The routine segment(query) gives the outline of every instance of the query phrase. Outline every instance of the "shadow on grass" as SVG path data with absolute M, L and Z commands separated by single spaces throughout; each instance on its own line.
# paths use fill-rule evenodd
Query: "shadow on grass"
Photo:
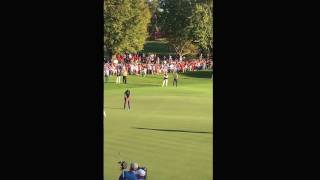
M 183 75 L 187 77 L 202 78 L 210 78 L 212 77 L 212 73 L 214 72 L 206 70 L 205 71 L 201 71 L 187 72 L 183 73 Z
M 212 132 L 206 131 L 197 131 L 187 130 L 183 130 L 167 129 L 158 129 L 150 128 L 146 128 L 132 127 L 134 129 L 146 130 L 157 131 L 173 132 L 180 132 L 189 133 L 193 133 L 208 134 L 212 134 Z

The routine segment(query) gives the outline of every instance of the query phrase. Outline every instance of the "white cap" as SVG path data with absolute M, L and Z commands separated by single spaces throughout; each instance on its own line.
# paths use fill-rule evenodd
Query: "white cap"
M 138 175 L 141 176 L 145 176 L 146 174 L 146 173 L 143 169 L 139 169 L 137 172 Z

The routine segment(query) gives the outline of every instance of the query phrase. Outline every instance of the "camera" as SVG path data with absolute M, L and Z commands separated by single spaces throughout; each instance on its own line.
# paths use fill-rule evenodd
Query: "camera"
M 120 164 L 120 170 L 128 169 L 127 168 L 127 163 L 124 161 L 119 161 L 118 164 Z

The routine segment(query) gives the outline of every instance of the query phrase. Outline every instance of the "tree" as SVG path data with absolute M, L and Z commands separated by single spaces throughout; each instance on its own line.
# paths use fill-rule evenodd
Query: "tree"
M 157 34 L 159 27 L 158 29 L 157 20 L 157 13 L 159 6 L 159 1 L 157 0 L 148 0 L 148 3 L 152 18 L 151 17 L 151 21 L 148 28 L 149 34 L 152 39 L 156 39 L 156 32 Z
M 151 16 L 149 8 L 147 2 L 144 0 L 104 0 L 104 44 L 108 55 L 113 57 L 117 54 L 126 52 L 126 51 L 130 52 L 135 53 L 143 49 L 143 46 L 148 35 L 147 28 L 150 21 Z
M 193 39 L 195 39 L 201 49 L 208 53 L 207 58 L 213 45 L 213 18 L 211 8 L 208 4 L 196 4 L 194 12 L 192 18 L 191 17 L 192 33 Z
M 155 14 L 157 11 L 159 7 L 159 0 L 149 0 L 147 1 L 149 6 L 149 7 L 152 14 Z
M 169 42 L 176 52 L 180 57 L 184 55 L 195 51 L 195 46 L 204 51 L 208 52 L 212 49 L 213 39 L 213 27 L 212 29 L 213 21 L 212 13 L 213 9 L 213 0 L 159 0 L 160 7 L 163 11 L 158 14 L 158 21 L 161 26 L 161 30 L 164 31 Z
M 194 51 L 194 48 L 192 32 L 191 19 L 196 1 L 194 0 L 160 0 L 160 7 L 163 11 L 159 14 L 159 24 L 161 25 L 161 29 L 165 34 L 169 42 L 173 47 L 176 52 L 180 57 L 180 61 L 182 58 L 182 56 L 190 53 Z

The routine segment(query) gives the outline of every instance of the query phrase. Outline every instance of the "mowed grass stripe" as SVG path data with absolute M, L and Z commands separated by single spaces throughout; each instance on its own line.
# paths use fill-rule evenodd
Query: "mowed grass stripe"
M 191 148 L 195 148 L 195 149 L 202 146 L 206 146 L 210 143 L 207 142 L 211 139 L 212 139 L 212 136 L 204 139 L 204 141 L 199 141 L 195 143 L 196 139 L 191 139 L 186 141 L 184 138 L 184 140 L 180 140 L 168 138 L 160 138 L 156 137 L 152 138 L 138 138 L 131 142 L 134 142 L 132 143 L 126 143 L 129 144 L 143 144 L 152 146 L 156 146 L 160 144 L 163 146 L 172 147 L 183 144 L 182 146 L 185 147 Z M 118 143 L 126 144 L 122 142 L 128 142 L 126 138 L 121 138 L 111 137 L 115 140 L 107 140 L 104 142 L 109 143 L 111 144 L 109 145 L 116 143 L 120 144 Z M 111 148 L 113 147 L 111 146 L 110 146 Z
M 109 144 L 110 145 L 105 147 L 111 150 L 112 148 L 112 146 L 125 146 L 123 147 L 129 146 L 133 146 L 131 145 L 138 146 L 144 146 L 145 149 L 143 150 L 147 151 L 159 148 L 161 148 L 165 151 L 166 150 L 170 151 L 173 150 L 181 149 L 185 151 L 186 152 L 196 152 L 202 154 L 208 154 L 208 152 L 206 149 L 202 149 L 205 147 L 209 145 L 207 144 L 202 145 L 198 144 L 194 144 L 182 145 L 182 143 L 169 143 L 164 141 L 157 143 L 152 143 L 152 141 L 148 141 L 143 139 L 145 141 L 134 141 L 133 143 L 129 143 L 122 141 L 109 141 L 105 142 Z M 134 151 L 135 151 L 135 149 L 131 150 Z
M 196 158 L 200 160 L 207 160 L 210 155 L 211 154 L 196 151 L 191 149 L 177 148 L 168 148 L 161 146 L 157 146 L 153 147 L 149 147 L 144 150 L 149 152 L 146 154 L 142 154 L 141 155 L 141 151 L 134 149 L 125 150 L 121 151 L 113 151 L 112 149 L 108 150 L 111 151 L 108 153 L 115 155 L 119 153 L 119 152 L 122 154 L 126 154 L 129 158 L 126 160 L 135 159 L 139 162 L 141 162 L 142 158 L 141 160 L 138 158 L 148 155 L 152 155 L 153 158 L 157 158 L 156 157 L 161 159 L 165 157 L 162 157 L 167 154 L 170 154 L 176 157 L 180 157 L 183 154 L 187 154 L 188 160 L 188 161 L 192 160 L 189 156 L 197 155 L 196 156 Z M 173 157 L 167 156 L 166 157 L 166 158 L 171 159 L 173 159 Z M 139 156 L 131 156 L 134 154 L 140 154 Z M 117 144 L 120 145 L 126 145 L 124 144 Z M 153 162 L 156 159 L 152 159 Z M 158 153 L 161 152 L 161 154 Z
M 176 150 L 169 150 L 165 149 L 165 150 L 160 149 L 162 153 L 163 154 L 159 154 L 157 150 L 154 148 L 154 149 L 149 151 L 149 153 L 145 154 L 140 151 L 132 149 L 125 149 L 120 153 L 122 157 L 122 158 L 133 161 L 136 161 L 143 165 L 143 164 L 147 165 L 151 165 L 153 161 L 166 161 L 171 163 L 175 162 L 172 160 L 179 160 L 182 155 L 187 157 L 189 157 L 185 159 L 185 162 L 189 163 L 205 161 L 212 161 L 209 156 L 213 157 L 209 154 L 196 154 L 193 152 L 183 150 L 183 151 L 178 149 Z M 109 152 L 105 153 L 107 159 L 113 160 L 113 162 L 119 161 L 121 157 L 117 156 L 120 152 L 110 150 Z M 149 158 L 147 157 L 151 157 L 151 159 Z
M 195 143 L 197 146 L 206 145 L 210 144 L 210 141 L 214 135 L 210 134 L 193 135 L 182 137 L 173 137 L 177 135 L 168 136 L 164 133 L 153 133 L 153 135 L 152 136 L 145 134 L 134 134 L 136 135 L 134 139 L 130 141 L 129 142 L 133 142 L 139 144 L 139 142 L 141 142 L 145 144 L 152 145 L 163 144 L 164 146 L 168 145 L 169 146 L 174 146 L 182 144 L 186 147 L 187 146 L 193 147 Z M 129 136 L 118 134 L 115 136 L 107 136 L 105 137 L 105 141 L 106 143 L 111 142 L 128 142 L 128 140 L 126 139 L 131 137 Z M 195 138 L 195 136 L 201 136 L 201 138 Z

